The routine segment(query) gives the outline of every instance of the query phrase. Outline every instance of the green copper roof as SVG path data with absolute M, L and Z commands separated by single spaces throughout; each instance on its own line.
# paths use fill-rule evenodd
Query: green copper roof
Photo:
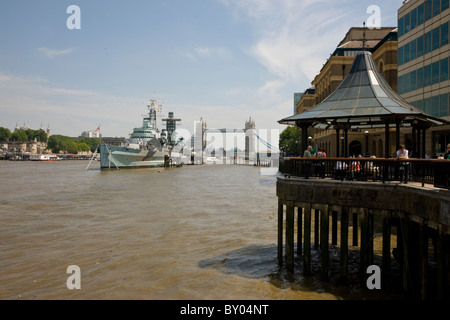
M 445 121 L 427 114 L 412 106 L 401 97 L 392 89 L 378 70 L 370 52 L 366 51 L 361 51 L 355 58 L 348 74 L 336 90 L 320 103 L 302 113 L 280 120 L 279 123 L 288 124 L 311 123 L 312 125 L 323 124 L 347 124 L 351 126 L 374 126 L 383 124 L 392 119 L 399 119 L 404 122 L 409 122 L 416 119 L 437 124 L 447 123 Z

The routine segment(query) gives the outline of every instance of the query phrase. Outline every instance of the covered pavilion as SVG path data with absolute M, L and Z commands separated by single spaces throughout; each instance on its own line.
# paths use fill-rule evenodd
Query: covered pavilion
M 336 132 L 336 157 L 340 157 L 339 140 L 341 129 L 344 134 L 344 148 L 341 152 L 346 156 L 348 155 L 348 130 L 354 129 L 385 128 L 385 158 L 390 158 L 390 147 L 389 143 L 390 127 L 396 127 L 396 148 L 400 143 L 400 127 L 412 127 L 413 149 L 418 151 L 419 158 L 425 158 L 425 134 L 427 129 L 434 125 L 448 124 L 445 120 L 430 115 L 412 106 L 392 89 L 378 70 L 370 52 L 361 50 L 356 56 L 349 72 L 337 89 L 321 102 L 302 113 L 279 120 L 279 124 L 294 125 L 302 129 L 302 146 L 306 146 L 308 142 L 307 128 L 311 127 L 322 129 L 334 128 Z

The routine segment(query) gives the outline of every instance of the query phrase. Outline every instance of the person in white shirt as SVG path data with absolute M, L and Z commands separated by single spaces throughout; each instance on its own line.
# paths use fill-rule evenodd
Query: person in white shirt
M 408 162 L 401 161 L 399 168 L 400 178 L 400 183 L 403 179 L 403 175 L 404 177 L 404 183 L 407 183 L 408 168 L 409 164 Z M 396 153 L 396 159 L 399 160 L 404 160 L 409 159 L 408 151 L 405 147 L 404 145 L 400 145 L 398 150 Z

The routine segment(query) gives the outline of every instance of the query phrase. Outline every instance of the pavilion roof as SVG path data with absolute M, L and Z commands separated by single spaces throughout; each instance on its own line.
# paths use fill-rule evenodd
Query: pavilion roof
M 303 123 L 318 127 L 336 125 L 346 125 L 352 127 L 366 128 L 371 127 L 384 127 L 387 122 L 394 124 L 398 120 L 405 124 L 417 121 L 438 125 L 448 122 L 428 114 L 412 106 L 392 89 L 378 70 L 370 52 L 361 50 L 356 56 L 348 74 L 335 91 L 320 103 L 302 113 L 279 120 L 280 124 L 300 125 Z

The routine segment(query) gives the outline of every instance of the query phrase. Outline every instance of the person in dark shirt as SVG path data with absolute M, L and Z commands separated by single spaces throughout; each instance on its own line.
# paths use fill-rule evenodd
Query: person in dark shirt
M 450 159 L 450 144 L 447 145 L 447 150 L 444 156 L 444 159 Z

